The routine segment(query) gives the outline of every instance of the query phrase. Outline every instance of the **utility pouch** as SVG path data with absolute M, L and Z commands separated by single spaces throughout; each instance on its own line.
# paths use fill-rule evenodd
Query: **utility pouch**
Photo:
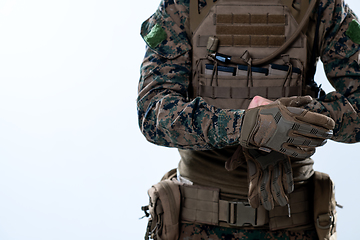
M 149 237 L 155 240 L 177 240 L 179 237 L 179 219 L 181 200 L 179 187 L 180 186 L 170 179 L 165 179 L 154 185 L 148 190 L 149 200 L 149 205 L 147 206 L 151 216 L 150 216 L 146 233 L 145 239 L 149 239 Z
M 334 187 L 334 183 L 330 178 L 328 174 L 323 173 L 315 171 L 313 178 L 314 184 L 314 222 L 318 236 L 320 240 L 337 240 L 336 231 L 336 205 Z

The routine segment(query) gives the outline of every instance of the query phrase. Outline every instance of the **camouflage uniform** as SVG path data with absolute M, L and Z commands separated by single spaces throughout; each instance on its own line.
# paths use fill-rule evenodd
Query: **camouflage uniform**
M 238 144 L 241 128 L 240 124 L 244 110 L 232 109 L 217 109 L 207 104 L 202 98 L 195 98 L 191 102 L 187 101 L 187 92 L 189 85 L 189 78 L 191 71 L 191 60 L 188 52 L 191 48 L 186 32 L 189 0 L 163 0 L 155 14 L 142 25 L 142 35 L 146 36 L 155 24 L 161 24 L 162 28 L 168 33 L 168 38 L 156 46 L 156 53 L 148 46 L 141 70 L 141 76 L 139 86 L 138 107 L 139 126 L 147 140 L 158 145 L 196 150 L 202 150 L 218 148 Z M 336 123 L 333 140 L 340 142 L 352 143 L 360 141 L 359 116 L 360 101 L 359 80 L 360 75 L 359 60 L 359 49 L 360 37 L 350 31 L 360 26 L 352 20 L 357 19 L 355 15 L 342 0 L 321 0 L 319 4 L 322 14 L 319 36 L 319 54 L 323 63 L 327 77 L 336 90 L 317 100 L 308 105 L 308 109 L 332 117 Z
M 170 147 L 195 151 L 212 150 L 218 150 L 220 155 L 223 148 L 238 145 L 241 129 L 241 121 L 244 113 L 244 109 L 219 109 L 206 103 L 201 97 L 189 100 L 188 95 L 191 73 L 191 44 L 188 38 L 189 26 L 188 18 L 189 12 L 189 0 L 162 0 L 158 9 L 142 26 L 141 33 L 147 44 L 146 54 L 141 67 L 141 76 L 139 84 L 138 107 L 139 126 L 146 139 L 155 144 Z M 360 103 L 359 98 L 360 71 L 359 62 L 360 26 L 354 13 L 342 0 L 320 0 L 314 18 L 320 17 L 319 34 L 317 45 L 316 57 L 320 57 L 323 63 L 328 80 L 336 90 L 310 103 L 305 108 L 331 117 L 336 123 L 332 140 L 340 142 L 351 143 L 360 141 L 359 114 Z M 256 239 L 257 231 L 233 229 L 205 226 L 182 224 L 182 239 L 215 239 L 245 239 L 241 236 L 246 235 L 250 239 Z M 295 233 L 287 232 L 278 232 L 268 236 L 261 237 L 267 239 L 314 239 L 311 233 L 303 232 L 303 237 L 297 237 Z M 199 238 L 186 238 L 192 234 L 199 235 Z M 200 1 L 200 6 L 206 5 L 206 1 Z M 309 29 L 315 27 L 314 23 Z M 219 231 L 225 235 L 219 235 Z
M 277 231 L 258 230 L 240 229 L 227 228 L 223 227 L 219 227 L 208 225 L 182 224 L 181 231 L 180 240 L 201 240 L 205 239 L 218 240 L 229 240 L 252 239 L 268 239 L 275 240 L 273 239 L 284 240 L 303 240 L 318 239 L 315 231 Z

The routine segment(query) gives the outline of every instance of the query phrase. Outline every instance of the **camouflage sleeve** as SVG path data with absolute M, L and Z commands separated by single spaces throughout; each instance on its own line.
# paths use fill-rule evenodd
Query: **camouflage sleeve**
M 360 73 L 359 60 L 360 26 L 355 15 L 342 0 L 320 0 L 320 6 L 319 13 L 321 13 L 321 18 L 319 32 L 319 43 L 320 55 L 328 79 L 336 91 L 332 92 L 308 105 L 309 109 L 326 115 L 334 119 L 336 123 L 333 140 L 340 142 L 344 142 L 351 143 L 360 141 L 360 110 Z
M 190 101 L 186 98 L 190 82 L 189 77 L 191 73 L 191 61 L 189 52 L 191 48 L 186 32 L 186 21 L 188 14 L 189 0 L 163 0 L 158 9 L 151 17 L 142 24 L 141 34 L 147 45 L 147 51 L 141 67 L 141 75 L 139 85 L 139 92 L 137 101 L 139 125 L 142 132 L 149 141 L 158 145 L 198 150 L 221 148 L 225 146 L 238 144 L 240 132 L 240 125 L 243 114 L 243 110 L 234 110 L 218 109 L 209 105 L 200 97 Z

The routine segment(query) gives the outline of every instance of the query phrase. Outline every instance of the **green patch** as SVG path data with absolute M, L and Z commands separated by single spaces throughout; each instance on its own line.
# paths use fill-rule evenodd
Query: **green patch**
M 167 38 L 167 35 L 165 31 L 160 25 L 156 24 L 151 30 L 144 38 L 144 39 L 149 46 L 149 47 L 154 48 L 156 47 L 163 41 Z
M 350 22 L 348 29 L 346 32 L 346 35 L 355 43 L 360 44 L 360 25 L 356 20 L 352 20 L 352 22 Z

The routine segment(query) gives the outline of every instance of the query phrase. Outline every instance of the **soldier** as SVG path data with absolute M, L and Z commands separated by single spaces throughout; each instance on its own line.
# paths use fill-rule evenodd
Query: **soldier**
M 146 54 L 141 67 L 141 76 L 139 84 L 138 111 L 140 129 L 148 141 L 162 146 L 178 148 L 181 158 L 177 169 L 166 174 L 160 183 L 149 190 L 151 217 L 146 235 L 159 239 L 336 239 L 336 214 L 333 184 L 326 174 L 314 172 L 312 154 L 329 139 L 340 142 L 351 143 L 359 141 L 358 125 L 360 72 L 359 63 L 360 26 L 354 13 L 342 0 L 264 0 L 213 0 L 162 0 L 158 9 L 141 27 L 141 34 L 147 45 Z M 327 78 L 337 91 L 326 94 L 319 88 L 314 80 L 315 67 L 319 57 L 323 61 Z

